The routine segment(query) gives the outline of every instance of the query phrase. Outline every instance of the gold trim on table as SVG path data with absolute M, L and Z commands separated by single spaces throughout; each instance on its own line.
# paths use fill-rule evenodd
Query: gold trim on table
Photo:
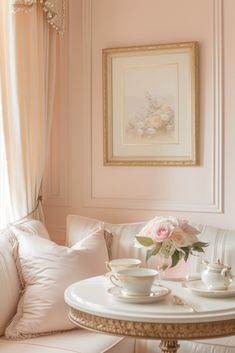
M 70 307 L 69 317 L 72 322 L 84 328 L 109 334 L 131 336 L 131 337 L 153 339 L 169 340 L 184 339 L 197 339 L 228 336 L 235 334 L 235 319 L 227 320 L 193 323 L 163 323 L 139 322 L 115 319 L 107 318 L 90 314 L 71 308 Z

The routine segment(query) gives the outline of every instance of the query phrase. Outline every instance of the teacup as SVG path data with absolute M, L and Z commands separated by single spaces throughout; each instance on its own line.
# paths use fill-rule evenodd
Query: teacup
M 121 270 L 114 275 L 110 277 L 111 282 L 116 286 L 120 287 L 123 295 L 134 296 L 146 296 L 150 295 L 151 290 L 153 283 L 155 279 L 158 275 L 158 271 L 153 269 L 145 268 L 138 268 L 134 269 L 127 269 Z
M 114 273 L 116 273 L 121 270 L 126 269 L 132 269 L 140 267 L 141 263 L 141 260 L 134 258 L 120 258 L 118 259 L 114 259 L 108 262 L 106 262 L 106 268 L 110 271 Z

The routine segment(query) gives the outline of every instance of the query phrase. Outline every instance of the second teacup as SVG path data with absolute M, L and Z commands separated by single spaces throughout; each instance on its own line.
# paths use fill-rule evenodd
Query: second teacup
M 153 269 L 145 268 L 137 268 L 135 269 L 129 269 L 121 270 L 114 275 L 116 276 L 111 276 L 110 279 L 114 285 L 120 287 L 123 295 L 136 296 L 147 296 L 150 294 L 153 283 L 155 279 L 158 275 L 158 271 Z
M 117 258 L 119 259 L 114 259 L 108 262 L 106 262 L 106 266 L 108 270 L 114 273 L 116 273 L 121 270 L 126 269 L 132 269 L 140 267 L 141 263 L 141 260 L 134 258 Z

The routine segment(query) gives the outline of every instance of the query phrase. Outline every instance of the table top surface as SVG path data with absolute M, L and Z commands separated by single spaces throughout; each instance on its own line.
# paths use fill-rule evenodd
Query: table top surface
M 195 294 L 192 290 L 182 287 L 181 282 L 169 281 L 157 281 L 162 286 L 168 288 L 172 292 L 161 301 L 141 304 L 121 302 L 116 300 L 113 295 L 108 292 L 113 285 L 106 276 L 99 276 L 83 280 L 75 283 L 68 287 L 65 292 L 65 302 L 72 308 L 82 312 L 102 317 L 120 320 L 129 320 L 137 322 L 156 323 L 199 323 L 216 321 L 231 320 L 235 320 L 235 295 L 230 297 L 203 297 Z M 177 304 L 174 296 L 181 299 L 184 304 Z

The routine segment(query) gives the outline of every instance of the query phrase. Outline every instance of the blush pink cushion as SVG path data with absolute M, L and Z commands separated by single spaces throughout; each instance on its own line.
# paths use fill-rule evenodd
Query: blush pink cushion
M 18 258 L 22 272 L 20 277 L 23 279 L 23 292 L 18 304 L 18 308 L 16 314 L 7 328 L 5 334 L 8 339 L 18 339 L 36 336 L 53 332 L 67 330 L 74 328 L 74 325 L 68 320 L 68 308 L 64 301 L 64 291 L 70 284 L 88 277 L 105 274 L 105 263 L 108 259 L 108 255 L 104 238 L 103 230 L 98 230 L 84 239 L 77 243 L 71 248 L 60 246 L 51 241 L 15 228 L 14 232 L 18 241 Z

